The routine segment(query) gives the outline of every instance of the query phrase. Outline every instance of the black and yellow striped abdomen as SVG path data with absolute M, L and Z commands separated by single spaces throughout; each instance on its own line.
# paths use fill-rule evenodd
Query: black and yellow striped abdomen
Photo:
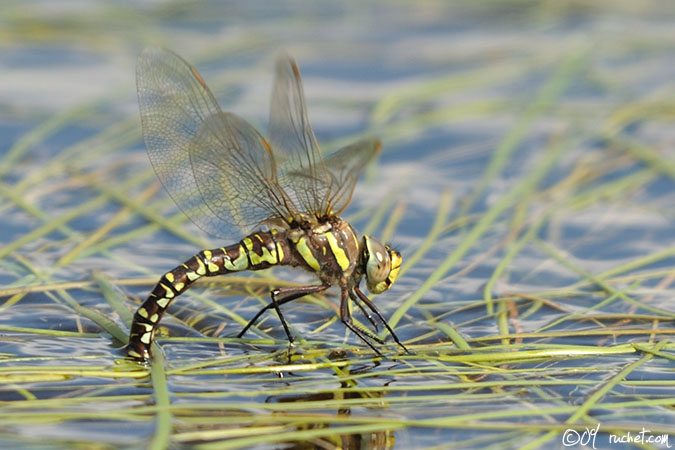
M 210 250 L 203 250 L 180 265 L 163 275 L 146 300 L 138 309 L 133 318 L 127 352 L 130 357 L 146 360 L 150 357 L 150 347 L 159 321 L 173 299 L 185 291 L 196 281 L 201 278 L 246 270 L 260 270 L 275 265 L 286 265 L 291 263 L 291 252 L 285 234 L 273 230 L 252 234 L 233 245 Z

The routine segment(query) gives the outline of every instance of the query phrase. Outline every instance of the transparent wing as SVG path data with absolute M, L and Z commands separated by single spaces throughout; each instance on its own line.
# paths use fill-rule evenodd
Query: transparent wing
M 326 168 L 313 131 L 309 122 L 300 73 L 296 63 L 289 55 L 283 54 L 277 59 L 275 78 L 272 93 L 269 122 L 269 139 L 281 162 L 281 183 L 294 198 L 303 211 L 321 217 L 329 213 L 326 188 L 330 185 L 330 176 Z M 287 171 L 303 175 L 289 177 L 283 176 Z
M 347 205 L 351 198 L 355 184 L 364 167 L 381 148 L 379 140 L 370 139 L 361 141 L 346 147 L 323 159 L 310 123 L 305 102 L 301 76 L 296 62 L 287 54 L 283 54 L 277 59 L 275 79 L 273 87 L 269 123 L 269 137 L 280 163 L 279 182 L 302 210 L 317 217 L 339 214 Z
M 290 203 L 272 204 L 271 197 L 278 195 L 281 189 L 276 183 L 276 170 L 274 158 L 266 142 L 250 125 L 230 114 L 223 113 L 202 78 L 194 68 L 173 52 L 159 48 L 148 48 L 139 56 L 137 68 L 137 89 L 143 132 L 149 157 L 159 178 L 179 208 L 200 228 L 217 237 L 226 238 L 254 226 L 259 222 L 279 214 L 286 220 L 291 212 L 282 209 L 290 207 Z M 257 197 L 267 199 L 248 205 L 243 203 Z M 234 181 L 242 180 L 242 184 L 234 188 Z
M 364 168 L 381 149 L 381 143 L 379 139 L 365 139 L 345 147 L 330 155 L 325 160 L 325 165 L 330 177 L 330 181 L 327 191 L 327 204 L 333 214 L 338 214 L 342 212 L 350 202 L 355 186 Z
M 381 149 L 381 142 L 377 139 L 365 139 L 344 147 L 324 159 L 324 166 L 329 180 L 318 187 L 321 190 L 328 214 L 340 214 L 350 202 L 356 184 L 364 168 Z M 308 175 L 300 170 L 291 170 L 285 174 L 286 179 L 291 179 L 294 185 L 301 185 Z M 310 184 L 309 180 L 305 183 Z
M 235 227 L 243 227 L 248 229 L 261 223 L 281 219 L 288 222 L 298 218 L 293 216 L 291 202 L 277 182 L 277 171 L 270 147 L 263 137 L 247 122 L 231 113 L 217 113 L 207 118 L 202 125 L 190 148 L 190 158 L 195 179 L 203 200 L 213 214 L 223 222 Z

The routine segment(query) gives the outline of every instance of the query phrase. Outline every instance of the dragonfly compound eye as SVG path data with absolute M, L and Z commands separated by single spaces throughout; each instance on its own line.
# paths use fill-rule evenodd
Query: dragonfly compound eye
M 369 236 L 364 236 L 365 249 L 364 247 L 365 270 L 366 280 L 369 291 L 374 294 L 378 294 L 386 291 L 397 278 L 401 262 L 401 254 L 387 246 L 382 245 L 379 241 Z

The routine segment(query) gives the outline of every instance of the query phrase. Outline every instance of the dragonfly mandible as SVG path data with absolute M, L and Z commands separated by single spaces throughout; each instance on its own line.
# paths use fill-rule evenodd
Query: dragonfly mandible
M 278 57 L 271 101 L 268 141 L 246 121 L 231 113 L 222 110 L 197 70 L 174 52 L 160 48 L 147 48 L 139 57 L 137 67 L 137 90 L 144 139 L 149 157 L 158 177 L 179 208 L 203 231 L 222 239 L 256 230 L 233 245 L 201 251 L 180 265 L 164 274 L 134 315 L 126 353 L 137 361 L 148 361 L 152 356 L 150 350 L 159 321 L 171 302 L 200 278 L 248 270 L 259 270 L 278 265 L 297 267 L 316 274 L 320 284 L 271 290 L 271 302 L 260 310 L 239 335 L 243 335 L 266 310 L 275 309 L 290 343 L 294 341 L 279 306 L 310 294 L 320 293 L 334 285 L 340 289 L 340 315 L 343 323 L 380 356 L 371 340 L 385 344 L 375 333 L 354 325 L 349 308 L 350 298 L 364 312 L 377 330 L 377 323 L 366 307 L 383 323 L 398 345 L 407 351 L 376 306 L 358 287 L 364 276 L 369 292 L 377 295 L 389 289 L 398 276 L 402 258 L 399 252 L 369 236 L 358 237 L 353 227 L 339 216 L 350 201 L 356 182 L 363 168 L 382 147 L 378 139 L 365 139 L 323 158 L 308 119 L 300 73 L 294 60 L 286 54 Z

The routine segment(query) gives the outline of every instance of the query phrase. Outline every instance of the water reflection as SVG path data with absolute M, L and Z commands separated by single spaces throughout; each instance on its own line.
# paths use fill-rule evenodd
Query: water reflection
M 390 429 L 364 433 L 340 433 L 340 424 L 349 425 L 358 424 L 358 415 L 352 418 L 352 409 L 349 400 L 358 399 L 371 399 L 379 405 L 383 394 L 376 392 L 360 392 L 351 390 L 358 385 L 355 380 L 349 379 L 340 382 L 340 387 L 331 392 L 325 392 L 306 394 L 275 395 L 267 397 L 266 403 L 313 403 L 337 404 L 337 408 L 329 420 L 318 420 L 313 424 L 304 423 L 296 428 L 297 431 L 308 430 L 333 429 L 336 433 L 313 439 L 293 442 L 289 448 L 301 450 L 313 448 L 335 448 L 359 450 L 393 448 L 395 441 L 394 432 Z M 366 369 L 362 369 L 349 372 L 345 369 L 343 377 Z M 327 407 L 326 415 L 330 415 L 334 411 Z M 288 412 L 281 412 L 280 415 L 292 415 Z M 368 403 L 358 403 L 368 408 Z M 327 419 L 325 415 L 321 415 L 321 419 Z M 388 426 L 383 422 L 383 428 Z

